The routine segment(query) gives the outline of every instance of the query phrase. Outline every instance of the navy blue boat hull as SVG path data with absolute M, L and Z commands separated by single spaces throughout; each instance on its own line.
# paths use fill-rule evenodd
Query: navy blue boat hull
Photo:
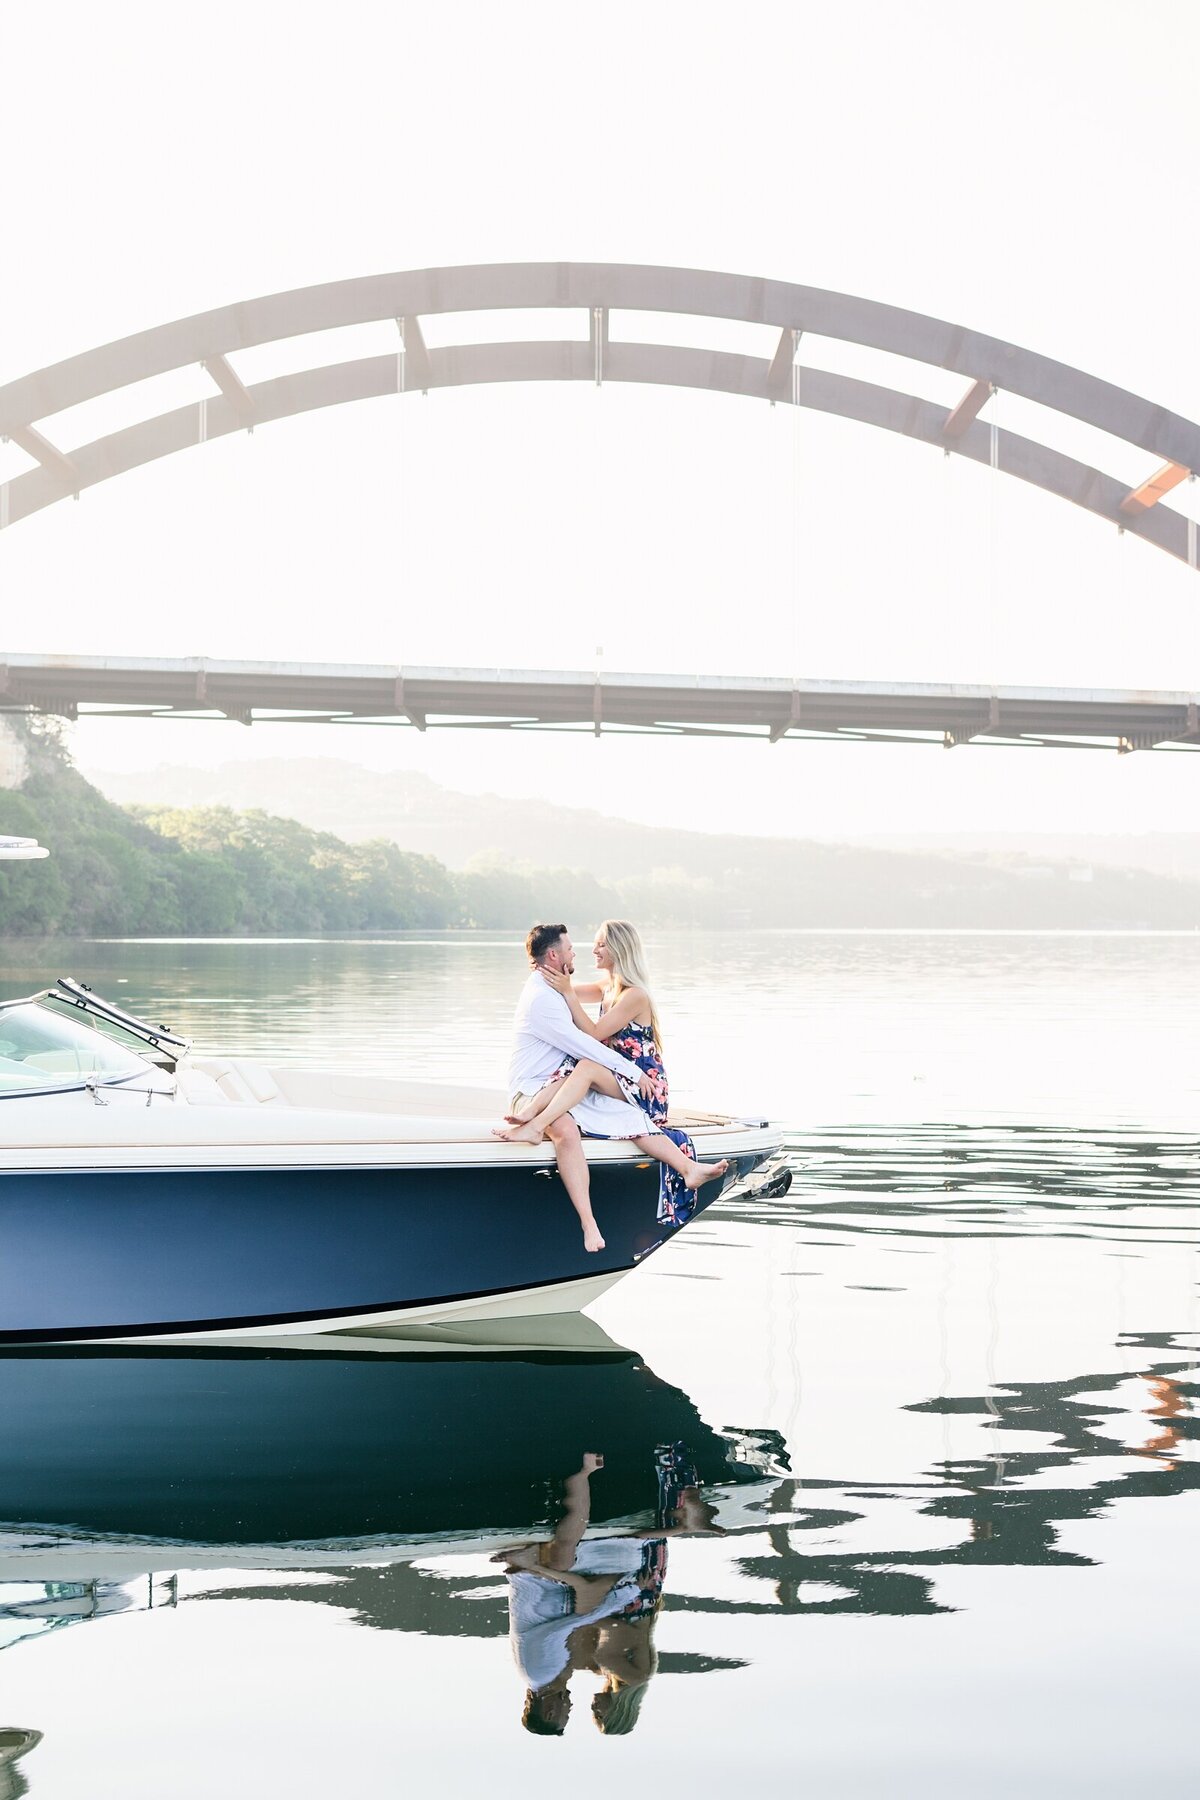
M 57 1341 L 307 1325 L 474 1305 L 484 1311 L 490 1297 L 525 1294 L 626 1272 L 662 1244 L 670 1232 L 657 1222 L 658 1166 L 625 1161 L 592 1165 L 593 1204 L 607 1247 L 594 1256 L 584 1252 L 578 1223 L 557 1173 L 523 1164 L 500 1167 L 311 1167 L 99 1170 L 0 1174 L 0 1343 Z M 760 1158 L 750 1157 L 699 1191 L 701 1211 L 737 1173 L 747 1173 Z M 555 1310 L 542 1295 L 533 1310 Z
M 739 1461 L 730 1442 L 702 1421 L 688 1395 L 657 1378 L 634 1352 L 445 1352 L 395 1356 L 357 1351 L 352 1341 L 318 1354 L 289 1351 L 285 1341 L 259 1352 L 213 1346 L 49 1346 L 0 1353 L 0 1530 L 215 1545 L 280 1545 L 528 1529 L 556 1517 L 562 1482 L 589 1449 L 606 1457 L 592 1497 L 595 1523 L 654 1505 L 656 1449 L 681 1442 L 700 1482 L 754 1482 L 761 1473 Z

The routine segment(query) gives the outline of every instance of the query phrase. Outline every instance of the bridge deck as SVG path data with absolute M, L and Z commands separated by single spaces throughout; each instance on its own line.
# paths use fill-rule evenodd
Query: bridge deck
M 1200 747 L 1200 693 L 807 680 L 772 678 L 565 672 L 140 658 L 16 655 L 0 656 L 0 711 L 136 717 L 234 718 L 243 722 L 370 723 L 416 727 L 648 732 L 663 734 L 911 741 L 1129 750 Z

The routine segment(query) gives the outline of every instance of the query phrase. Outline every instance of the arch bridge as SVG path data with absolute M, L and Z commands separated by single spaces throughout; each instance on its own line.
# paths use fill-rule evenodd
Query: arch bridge
M 0 486 L 0 528 L 130 470 L 233 432 L 353 400 L 482 383 L 524 381 L 628 382 L 705 390 L 817 410 L 893 432 L 987 465 L 1082 508 L 1196 568 L 1197 522 L 1162 502 L 1200 466 L 1200 426 L 1169 409 L 1046 356 L 932 317 L 824 289 L 718 272 L 622 264 L 528 263 L 437 268 L 352 279 L 261 297 L 161 325 L 66 359 L 0 386 L 0 432 L 34 464 Z M 980 416 L 996 391 L 1007 391 L 1129 443 L 1147 456 L 1145 475 L 1135 485 Z M 71 407 L 195 364 L 203 369 L 212 394 L 72 447 L 54 442 L 54 419 Z M 896 389 L 803 365 L 804 335 L 832 338 L 958 373 L 965 387 L 951 408 Z M 244 382 L 235 359 L 255 346 L 380 321 L 395 321 L 397 349 L 255 382 Z M 756 324 L 776 334 L 770 356 L 628 340 L 611 328 L 626 313 L 652 313 Z M 586 321 L 587 336 L 428 346 L 422 322 L 437 315 L 556 310 Z M 1195 696 L 1108 696 L 1102 734 L 1126 747 L 1195 738 Z M 801 708 L 816 706 L 815 690 L 891 693 L 888 716 L 869 709 L 832 726 L 838 732 L 890 728 L 911 685 L 809 683 L 789 687 L 784 729 L 802 730 Z M 964 726 L 938 724 L 926 707 L 919 730 L 941 732 L 945 743 L 998 734 L 1000 695 L 989 690 L 944 689 L 970 698 Z M 659 726 L 735 725 L 679 713 L 671 678 L 663 677 Z M 596 725 L 609 719 L 603 696 L 621 685 L 616 678 L 563 677 L 592 686 Z M 1041 740 L 1052 735 L 1058 703 L 1028 728 Z M 1071 717 L 1086 725 L 1088 696 L 1076 693 Z M 81 688 L 58 697 L 66 707 L 90 701 Z M 494 723 L 535 722 L 509 708 Z M 1147 704 L 1158 709 L 1151 725 L 1136 711 Z M 472 709 L 448 705 L 447 721 Z M 1169 713 L 1173 730 L 1152 737 Z M 10 657 L 10 706 L 17 660 Z

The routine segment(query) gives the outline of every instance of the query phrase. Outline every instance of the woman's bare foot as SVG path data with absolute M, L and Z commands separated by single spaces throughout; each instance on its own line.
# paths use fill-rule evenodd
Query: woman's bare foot
M 540 1144 L 543 1140 L 544 1133 L 540 1126 L 533 1123 L 525 1123 L 511 1126 L 505 1129 L 494 1128 L 493 1135 L 505 1142 L 516 1143 Z
M 605 1248 L 605 1242 L 594 1220 L 591 1225 L 584 1227 L 584 1246 L 586 1252 L 596 1252 Z
M 727 1160 L 722 1160 L 712 1164 L 697 1163 L 683 1175 L 682 1179 L 689 1190 L 694 1191 L 708 1181 L 721 1176 L 727 1172 L 729 1165 Z

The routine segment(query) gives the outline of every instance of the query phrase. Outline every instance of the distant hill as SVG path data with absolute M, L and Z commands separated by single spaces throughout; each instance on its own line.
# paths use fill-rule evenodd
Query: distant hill
M 339 759 L 272 759 L 228 763 L 212 771 L 168 766 L 134 774 L 98 774 L 94 779 L 104 793 L 123 804 L 224 805 L 239 811 L 258 809 L 293 818 L 317 830 L 331 831 L 350 842 L 389 838 L 460 869 L 481 852 L 493 849 L 507 853 L 519 843 L 524 857 L 538 844 L 554 844 L 554 859 L 582 863 L 587 843 L 587 822 L 598 816 L 536 802 L 454 792 L 415 772 L 379 773 Z M 536 806 L 537 830 L 530 835 Z
M 628 912 L 649 922 L 815 926 L 1146 927 L 1200 928 L 1200 881 L 1104 864 L 1098 856 L 1068 860 L 1055 839 L 1033 840 L 1035 851 L 999 848 L 979 838 L 963 846 L 902 840 L 849 844 L 712 834 L 647 826 L 545 801 L 458 792 L 413 772 L 377 773 L 344 761 L 319 759 L 238 762 L 211 771 L 164 766 L 146 773 L 97 776 L 101 789 L 124 804 L 260 808 L 355 842 L 387 837 L 407 851 L 434 856 L 452 869 L 477 868 L 536 880 L 536 865 L 549 861 L 615 888 Z
M 1200 834 L 1194 831 L 1109 834 L 1053 833 L 991 831 L 950 833 L 920 832 L 873 834 L 856 841 L 879 849 L 961 855 L 1012 862 L 1017 859 L 1035 862 L 1064 861 L 1087 865 L 1145 871 L 1177 878 L 1200 881 Z

